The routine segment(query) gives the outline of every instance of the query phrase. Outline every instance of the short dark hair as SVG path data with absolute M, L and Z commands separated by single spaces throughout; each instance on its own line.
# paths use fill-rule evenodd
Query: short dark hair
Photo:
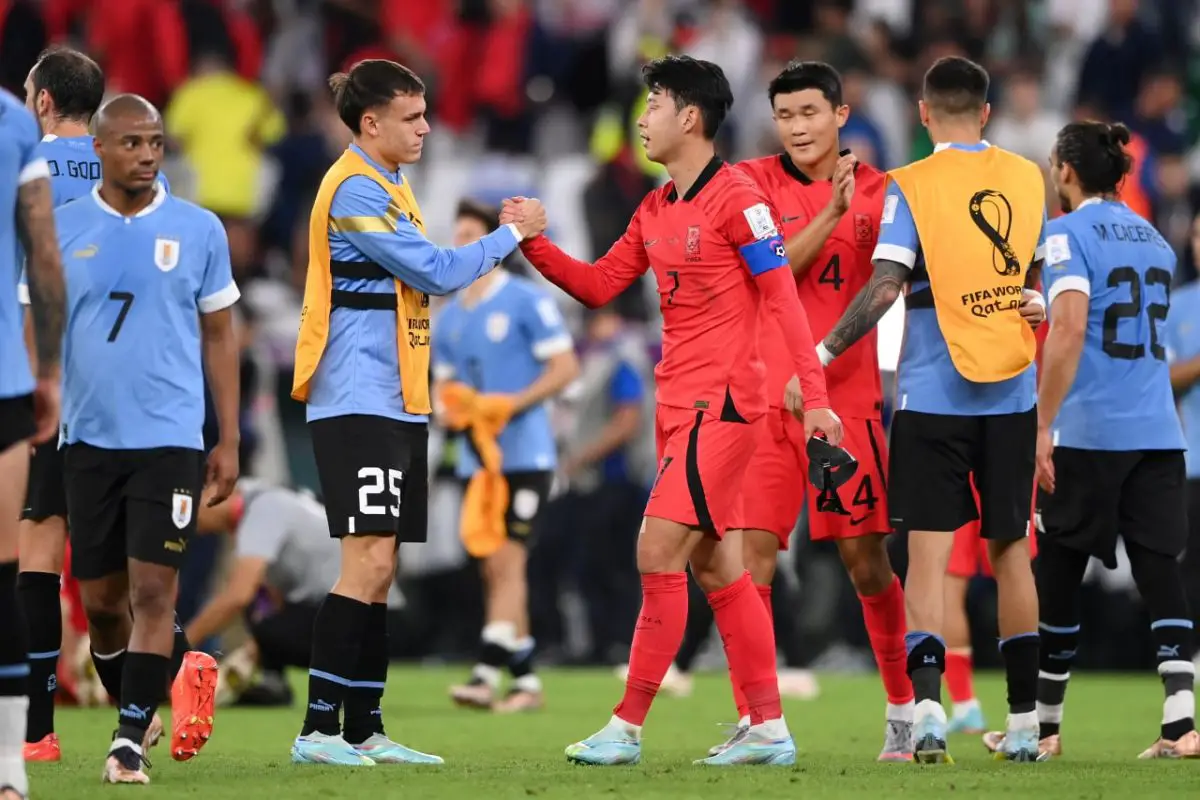
M 329 79 L 339 117 L 354 134 L 361 134 L 361 117 L 368 110 L 387 105 L 397 95 L 424 95 L 426 86 L 413 71 L 396 62 L 383 59 L 367 59 L 355 63 L 347 73 L 337 73 Z
M 923 100 L 935 110 L 948 115 L 955 116 L 981 111 L 987 102 L 990 80 L 988 74 L 983 67 L 968 59 L 957 56 L 949 56 L 938 59 L 925 73 L 923 87 Z
M 1132 156 L 1125 150 L 1131 139 L 1130 130 L 1124 124 L 1092 121 L 1070 123 L 1060 130 L 1056 139 L 1055 150 L 1058 162 L 1068 164 L 1073 168 L 1083 190 L 1089 194 L 1114 194 L 1132 167 Z
M 843 104 L 843 89 L 841 76 L 833 66 L 825 62 L 792 60 L 768 85 L 768 96 L 773 107 L 777 95 L 797 92 L 809 89 L 817 89 L 835 109 Z
M 644 84 L 652 91 L 663 91 L 672 97 L 678 110 L 692 105 L 699 109 L 703 123 L 703 133 L 706 139 L 713 140 L 733 103 L 732 93 L 728 80 L 719 66 L 714 63 L 686 56 L 671 55 L 651 61 L 642 67 Z
M 465 198 L 459 201 L 455 216 L 456 219 L 467 218 L 481 221 L 488 233 L 498 230 L 499 224 L 498 220 L 499 210 L 485 204 L 469 198 Z
M 96 62 L 81 52 L 65 47 L 55 47 L 42 51 L 32 70 L 32 83 L 35 96 L 45 89 L 49 94 L 61 118 L 88 123 L 100 106 L 105 92 L 105 80 L 104 73 Z

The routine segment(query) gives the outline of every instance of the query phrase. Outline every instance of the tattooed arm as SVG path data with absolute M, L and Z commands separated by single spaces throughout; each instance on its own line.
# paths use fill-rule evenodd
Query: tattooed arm
M 838 322 L 821 343 L 831 358 L 839 356 L 874 328 L 900 295 L 911 274 L 911 269 L 906 265 L 885 259 L 874 261 L 874 272 L 870 281 L 855 297 Z
M 49 178 L 37 178 L 21 185 L 18 190 L 17 231 L 27 259 L 26 266 L 30 297 L 38 374 L 39 378 L 48 378 L 58 375 L 65 314 L 65 287 L 61 258 L 55 231 L 51 186 Z

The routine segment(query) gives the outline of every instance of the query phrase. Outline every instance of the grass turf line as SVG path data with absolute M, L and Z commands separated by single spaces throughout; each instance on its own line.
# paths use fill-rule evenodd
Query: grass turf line
M 453 708 L 445 688 L 465 674 L 463 670 L 400 668 L 391 670 L 384 706 L 388 733 L 399 742 L 446 758 L 442 767 L 341 768 L 290 764 L 289 749 L 303 715 L 303 674 L 296 670 L 297 704 L 284 710 L 221 709 L 212 740 L 197 759 L 181 764 L 171 761 L 165 741 L 152 752 L 151 786 L 132 790 L 99 786 L 104 756 L 115 722 L 115 710 L 59 709 L 56 721 L 63 748 L 62 763 L 30 765 L 32 800 L 95 798 L 98 792 L 133 792 L 152 797 L 252 798 L 293 799 L 471 798 L 475 799 L 629 797 L 646 800 L 720 797 L 858 800 L 895 794 L 943 797 L 1127 798 L 1191 794 L 1200 780 L 1200 762 L 1138 762 L 1135 756 L 1158 736 L 1163 694 L 1156 676 L 1075 676 L 1068 690 L 1063 759 L 1032 766 L 993 762 L 976 737 L 951 737 L 954 767 L 875 763 L 883 738 L 884 695 L 876 677 L 821 677 L 821 698 L 812 702 L 785 701 L 785 712 L 800 752 L 795 768 L 704 768 L 691 763 L 721 738 L 720 722 L 735 717 L 727 681 L 718 674 L 698 676 L 692 698 L 660 697 L 646 723 L 642 765 L 615 769 L 567 765 L 562 748 L 604 725 L 621 687 L 607 671 L 553 671 L 542 673 L 549 705 L 542 713 L 502 717 Z M 1003 676 L 983 674 L 976 683 L 991 724 L 1003 725 Z

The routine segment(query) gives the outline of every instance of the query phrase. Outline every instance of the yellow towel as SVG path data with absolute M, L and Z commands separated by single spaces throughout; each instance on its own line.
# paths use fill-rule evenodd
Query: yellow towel
M 478 558 L 485 558 L 496 552 L 507 538 L 505 518 L 509 502 L 509 488 L 502 471 L 502 454 L 497 438 L 515 411 L 512 399 L 502 395 L 480 394 L 465 384 L 450 381 L 442 386 L 440 396 L 444 422 L 449 430 L 468 432 L 480 459 L 481 467 L 470 480 L 465 492 L 460 518 L 460 534 L 467 552 Z

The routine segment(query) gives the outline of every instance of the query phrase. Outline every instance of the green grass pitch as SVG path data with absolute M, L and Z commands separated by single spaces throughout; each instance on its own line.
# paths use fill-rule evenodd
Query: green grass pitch
M 391 672 L 384 710 L 388 731 L 396 740 L 447 759 L 444 767 L 377 767 L 352 769 L 290 764 L 289 749 L 302 715 L 302 674 L 296 671 L 297 705 L 286 710 L 220 709 L 212 741 L 194 761 L 174 763 L 162 744 L 153 751 L 150 787 L 104 787 L 99 782 L 106 745 L 116 722 L 113 710 L 59 709 L 57 720 L 64 753 L 62 763 L 30 765 L 32 800 L 94 798 L 110 793 L 231 800 L 236 798 L 376 800 L 380 798 L 461 798 L 465 800 L 622 798 L 655 799 L 865 798 L 914 797 L 1093 799 L 1195 796 L 1200 786 L 1200 761 L 1138 762 L 1135 756 L 1158 736 L 1162 697 L 1157 677 L 1077 676 L 1069 687 L 1063 758 L 1049 763 L 1024 765 L 993 762 L 975 737 L 951 737 L 952 767 L 875 763 L 882 740 L 884 699 L 876 677 L 823 677 L 819 700 L 785 703 L 786 716 L 800 751 L 795 768 L 704 768 L 690 763 L 722 737 L 716 724 L 734 717 L 727 682 L 718 674 L 699 676 L 691 698 L 660 697 L 644 732 L 643 763 L 634 767 L 599 768 L 568 765 L 563 747 L 596 731 L 607 719 L 621 687 L 607 671 L 555 671 L 544 674 L 549 705 L 542 713 L 507 718 L 452 708 L 446 686 L 463 675 L 463 670 L 397 668 Z M 1003 676 L 982 674 L 977 684 L 991 723 L 1003 720 Z

